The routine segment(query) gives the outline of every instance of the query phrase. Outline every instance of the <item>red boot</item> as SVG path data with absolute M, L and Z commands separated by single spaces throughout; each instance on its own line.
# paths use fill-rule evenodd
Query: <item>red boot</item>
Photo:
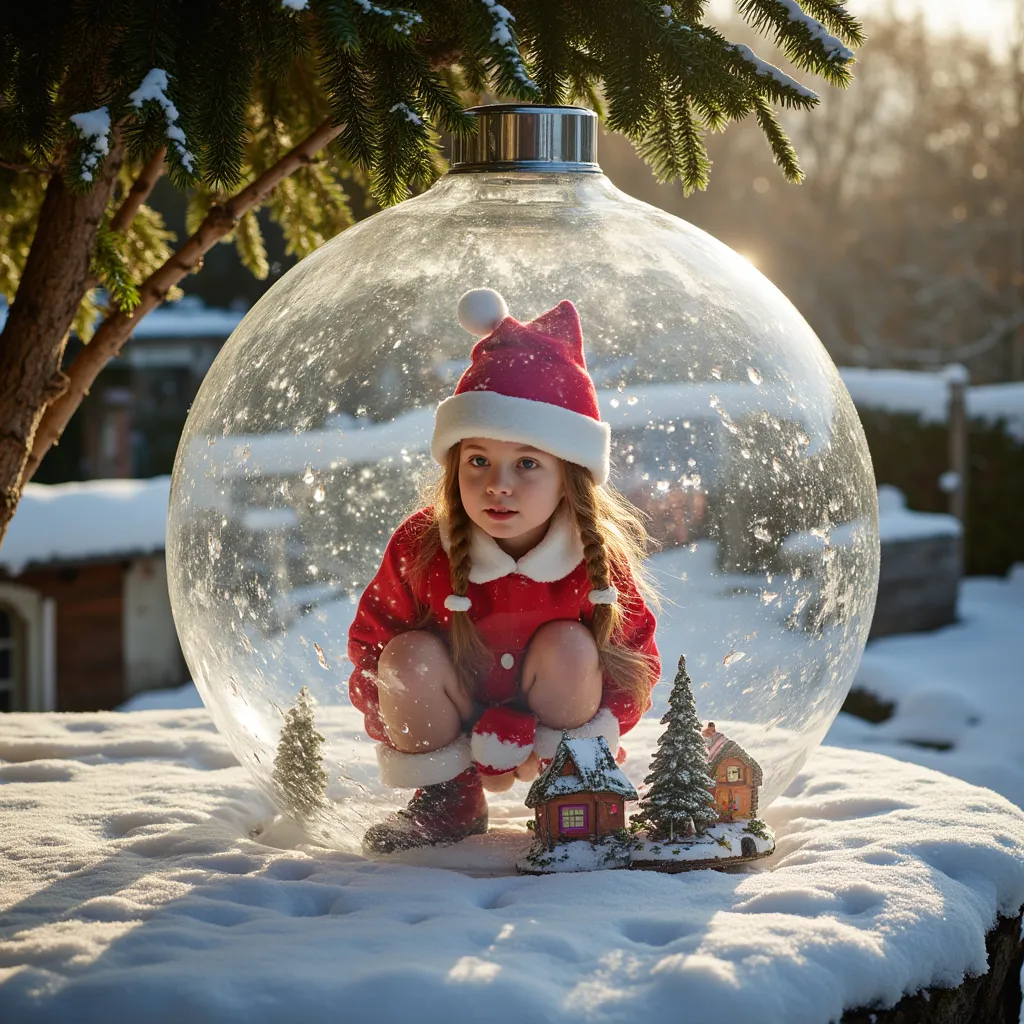
M 488 826 L 488 811 L 481 780 L 475 768 L 469 768 L 452 780 L 418 788 L 408 806 L 369 828 L 363 838 L 363 851 L 371 855 L 385 854 L 427 845 L 456 842 L 469 836 L 486 833 Z

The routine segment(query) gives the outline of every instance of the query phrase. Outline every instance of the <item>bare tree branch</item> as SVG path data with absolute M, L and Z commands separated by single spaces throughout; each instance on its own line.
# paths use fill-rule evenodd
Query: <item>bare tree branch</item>
M 260 205 L 281 181 L 312 160 L 315 154 L 340 134 L 342 128 L 327 120 L 244 189 L 225 203 L 212 207 L 197 231 L 157 270 L 140 287 L 140 305 L 129 315 L 116 310 L 107 316 L 89 343 L 78 355 L 67 371 L 69 381 L 67 390 L 48 407 L 36 433 L 32 452 L 25 467 L 23 482 L 29 481 L 49 448 L 58 441 L 69 421 L 98 375 L 110 359 L 117 355 L 143 316 L 162 303 L 169 290 L 199 265 L 204 254 L 235 227 L 242 216 Z

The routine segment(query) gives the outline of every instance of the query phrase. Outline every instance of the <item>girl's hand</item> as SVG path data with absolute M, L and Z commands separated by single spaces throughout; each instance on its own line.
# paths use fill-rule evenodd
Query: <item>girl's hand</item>
M 526 761 L 517 768 L 514 773 L 518 780 L 530 782 L 537 778 L 540 772 L 540 759 L 536 752 L 532 751 Z
M 531 752 L 528 758 L 517 769 L 497 775 L 481 775 L 482 784 L 485 790 L 497 793 L 504 792 L 511 788 L 517 780 L 529 782 L 534 780 L 539 775 L 540 767 L 540 760 L 536 752 Z

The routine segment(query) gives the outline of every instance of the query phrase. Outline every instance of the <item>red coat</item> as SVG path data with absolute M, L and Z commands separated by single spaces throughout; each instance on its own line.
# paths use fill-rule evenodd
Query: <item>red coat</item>
M 565 513 L 555 516 L 543 541 L 516 562 L 483 531 L 473 526 L 470 581 L 467 594 L 472 603 L 468 613 L 495 656 L 492 672 L 478 684 L 477 700 L 487 704 L 503 703 L 515 697 L 523 659 L 529 641 L 539 627 L 554 620 L 591 622 L 594 611 L 580 537 Z M 379 711 L 376 673 L 379 656 L 392 637 L 416 627 L 426 606 L 432 619 L 423 627 L 445 638 L 449 632 L 452 613 L 443 604 L 451 592 L 446 530 L 441 529 L 442 543 L 421 579 L 413 584 L 406 571 L 415 561 L 418 541 L 431 521 L 431 510 L 421 510 L 400 525 L 388 543 L 381 566 L 363 594 L 349 632 L 348 655 L 354 667 L 348 686 L 352 703 L 364 714 L 367 733 L 376 740 L 388 742 Z M 654 658 L 654 680 L 660 675 L 660 661 L 655 641 L 656 619 L 641 597 L 629 573 L 612 572 L 625 613 L 623 636 L 625 644 Z M 651 704 L 640 707 L 606 677 L 602 702 L 616 717 L 621 734 L 632 728 Z

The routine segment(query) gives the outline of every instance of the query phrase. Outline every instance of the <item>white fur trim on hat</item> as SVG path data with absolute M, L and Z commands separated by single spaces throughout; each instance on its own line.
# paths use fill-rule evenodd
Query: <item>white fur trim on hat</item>
M 554 404 L 504 395 L 490 391 L 467 391 L 452 396 L 441 402 L 436 411 L 431 453 L 436 462 L 444 464 L 446 454 L 453 445 L 466 438 L 477 437 L 528 444 L 590 470 L 598 484 L 606 483 L 610 470 L 610 424 Z
M 568 730 L 554 729 L 541 725 L 537 728 L 534 746 L 536 753 L 542 759 L 549 759 L 553 758 L 564 731 L 570 739 L 604 736 L 614 757 L 619 748 L 620 732 L 618 720 L 608 708 L 601 708 L 591 720 L 578 728 Z
M 503 319 L 509 315 L 507 305 L 503 297 L 497 291 L 487 288 L 469 290 L 460 297 L 457 308 L 458 323 L 468 332 L 479 338 L 491 333 Z
M 454 612 L 468 612 L 472 605 L 471 599 L 466 596 L 451 594 L 445 598 L 444 607 L 448 610 Z
M 618 600 L 618 592 L 614 585 L 612 585 L 602 590 L 595 590 L 590 592 L 588 596 L 589 601 L 595 605 L 605 604 L 610 605 L 616 604 Z
M 383 743 L 377 744 L 377 756 L 381 781 L 386 786 L 403 789 L 424 787 L 452 780 L 472 765 L 472 759 L 469 738 L 463 735 L 447 746 L 433 751 L 422 753 L 407 753 L 399 751 Z

